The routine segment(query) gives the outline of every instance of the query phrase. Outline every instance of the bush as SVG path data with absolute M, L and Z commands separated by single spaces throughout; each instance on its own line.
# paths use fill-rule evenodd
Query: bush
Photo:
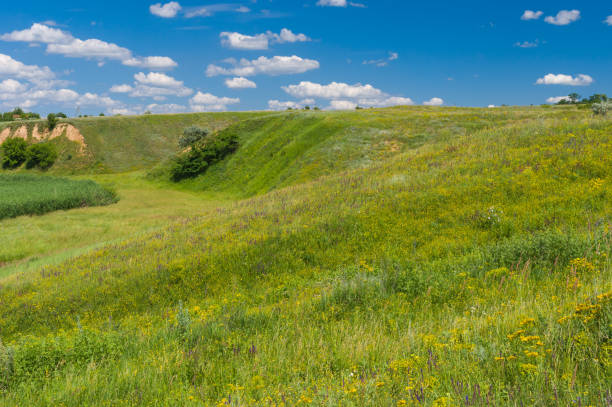
M 57 125 L 58 119 L 56 115 L 52 113 L 49 113 L 47 117 L 48 127 L 51 132 L 55 127 Z
M 187 148 L 194 145 L 199 142 L 206 138 L 209 134 L 209 129 L 204 129 L 196 126 L 192 126 L 184 129 L 183 134 L 179 140 L 179 147 L 183 149 Z
M 599 115 L 606 116 L 608 112 L 612 106 L 609 102 L 605 101 L 602 101 L 598 103 L 594 103 L 592 106 L 593 111 L 595 115 Z
M 219 134 L 205 138 L 197 144 L 192 145 L 189 151 L 176 157 L 171 168 L 171 179 L 176 182 L 180 181 L 184 179 L 193 178 L 204 173 L 209 166 L 223 159 L 228 155 L 234 152 L 238 146 L 238 140 L 235 134 L 226 133 L 224 134 Z
M 12 169 L 16 168 L 20 166 L 25 162 L 26 158 L 27 142 L 20 138 L 8 138 L 2 145 L 2 151 L 3 155 L 2 160 L 2 167 L 5 169 Z
M 35 144 L 28 147 L 26 153 L 26 167 L 29 169 L 37 167 L 43 170 L 49 169 L 55 162 L 58 156 L 55 146 L 49 143 L 38 143 L 40 144 Z

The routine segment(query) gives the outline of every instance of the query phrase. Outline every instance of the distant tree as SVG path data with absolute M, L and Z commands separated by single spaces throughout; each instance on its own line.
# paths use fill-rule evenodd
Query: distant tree
M 191 126 L 184 129 L 183 134 L 179 140 L 179 147 L 183 149 L 192 146 L 198 142 L 202 140 L 210 134 L 209 130 L 195 126 Z
M 153 113 L 149 110 L 148 110 L 144 112 L 144 115 L 150 115 Z
M 20 138 L 8 138 L 2 145 L 2 168 L 7 169 L 12 169 L 16 168 L 20 166 L 25 162 L 26 158 L 27 142 Z
M 100 113 L 99 115 L 100 117 L 104 117 L 106 115 L 104 113 Z
M 47 122 L 49 130 L 52 131 L 56 126 L 58 122 L 57 116 L 55 114 L 51 113 L 49 113 L 47 117 Z
M 304 110 L 310 110 L 310 105 L 309 107 L 308 105 L 304 107 Z
M 54 115 L 58 118 L 67 118 L 67 115 L 62 112 L 59 112 Z
M 13 110 L 12 114 L 18 116 L 22 116 L 24 115 L 24 111 L 19 107 L 17 107 Z
M 321 109 L 319 107 L 315 106 L 314 109 L 315 111 L 319 111 Z
M 569 98 L 570 103 L 575 104 L 580 100 L 581 96 L 577 93 L 576 94 L 575 92 L 568 95 L 568 100 Z

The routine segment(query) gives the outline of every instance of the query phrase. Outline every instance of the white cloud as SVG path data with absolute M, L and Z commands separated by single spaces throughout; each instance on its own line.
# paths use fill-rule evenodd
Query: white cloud
M 5 76 L 12 77 L 34 81 L 52 80 L 55 76 L 53 72 L 47 67 L 40 67 L 36 65 L 26 65 L 5 54 L 0 54 L 0 76 Z
M 155 15 L 164 18 L 174 18 L 182 8 L 178 2 L 173 1 L 162 5 L 161 3 L 157 3 L 150 6 L 150 12 Z
M 282 28 L 279 34 L 274 33 L 268 30 L 266 34 L 271 41 L 277 43 L 289 43 L 304 42 L 308 42 L 312 40 L 304 34 L 296 34 L 286 28 Z
M 27 86 L 15 80 L 11 79 L 7 79 L 1 82 L 0 83 L 0 98 L 2 93 L 7 94 L 13 94 L 25 91 L 27 88 Z
M 369 60 L 363 61 L 364 66 L 365 65 L 375 65 L 378 67 L 384 67 L 388 65 L 390 61 L 394 61 L 398 59 L 399 58 L 399 54 L 395 52 L 389 52 L 389 57 L 385 59 Z
M 365 107 L 386 107 L 408 105 L 413 105 L 414 103 L 410 98 L 400 97 L 389 97 L 387 96 L 382 98 L 364 99 L 358 99 L 358 105 Z
M 221 75 L 245 76 L 245 77 L 263 74 L 272 76 L 288 74 L 296 74 L 319 68 L 319 62 L 315 60 L 304 59 L 294 55 L 292 56 L 276 56 L 269 58 L 263 56 L 251 61 L 244 59 L 237 61 L 226 61 L 234 66 L 226 68 L 215 65 L 209 65 L 206 72 L 207 76 L 211 77 Z
M 290 108 L 293 109 L 302 109 L 306 106 L 310 106 L 315 105 L 315 99 L 305 99 L 299 102 L 289 101 L 284 101 L 282 102 L 278 100 L 272 100 L 268 101 L 268 105 L 269 109 L 274 110 L 286 110 Z
M 440 106 L 444 104 L 444 100 L 440 98 L 436 97 L 435 97 L 425 102 L 424 101 L 423 105 L 430 106 Z
M 172 77 L 162 73 L 151 72 L 147 74 L 141 72 L 134 75 L 135 80 L 140 84 L 141 84 L 159 87 L 164 87 L 177 88 L 183 86 L 183 82 L 179 81 Z
M 123 84 L 121 85 L 115 85 L 110 88 L 110 92 L 117 93 L 129 93 L 133 91 L 133 87 L 127 84 Z
M 256 83 L 246 78 L 242 77 L 236 77 L 234 78 L 225 80 L 225 85 L 229 88 L 233 89 L 237 89 L 256 88 L 257 87 Z
M 149 57 L 136 57 L 128 59 L 123 61 L 123 65 L 137 67 L 152 69 L 171 69 L 177 67 L 178 65 L 175 61 L 168 57 L 156 56 L 151 56 Z
M 539 40 L 534 40 L 536 41 L 530 42 L 531 41 L 518 42 L 514 44 L 515 47 L 524 48 L 534 48 L 539 46 L 540 42 Z
M 402 105 L 411 105 L 415 103 L 409 98 L 391 96 L 369 84 L 364 85 L 360 84 L 351 85 L 344 83 L 333 82 L 327 85 L 323 85 L 306 81 L 304 81 L 299 84 L 282 87 L 283 90 L 290 95 L 297 98 L 319 98 L 332 100 L 328 109 L 351 109 L 357 106 L 370 107 L 384 107 Z
M 120 105 L 120 102 L 112 99 L 112 98 L 91 93 L 86 93 L 78 99 L 78 105 L 93 106 L 99 106 L 109 108 L 114 107 Z
M 83 58 L 104 59 L 127 60 L 132 57 L 131 51 L 115 44 L 96 39 L 89 39 L 84 41 L 79 39 L 73 39 L 72 42 L 65 44 L 60 44 L 52 43 L 48 45 L 47 52 L 53 54 L 60 54 L 68 57 Z
M 493 104 L 491 104 L 487 106 L 489 107 L 487 108 L 496 108 L 497 106 Z
M 347 1 L 345 0 L 319 0 L 317 3 L 318 6 L 338 7 L 346 7 L 347 5 Z
M 327 85 L 323 85 L 306 81 L 304 81 L 299 84 L 282 87 L 285 92 L 297 98 L 311 97 L 329 99 L 333 99 L 348 98 L 352 99 L 357 98 L 379 98 L 385 95 L 381 90 L 377 89 L 370 85 L 360 85 L 362 84 L 350 85 L 343 83 L 333 82 Z
M 331 100 L 329 108 L 328 106 L 328 110 L 354 110 L 359 105 L 356 103 L 351 101 L 339 100 Z
M 604 19 L 604 23 L 610 26 L 612 26 L 612 15 L 608 16 L 606 19 L 605 21 Z
M 28 29 L 19 31 L 15 31 L 0 36 L 0 39 L 4 41 L 26 42 L 55 43 L 70 43 L 73 39 L 72 35 L 55 28 L 51 28 L 46 25 L 35 23 Z
M 558 74 L 548 74 L 542 78 L 539 78 L 536 82 L 536 84 L 541 85 L 555 85 L 578 86 L 587 86 L 593 83 L 594 81 L 592 77 L 588 75 L 582 74 L 577 75 L 575 78 L 570 75 Z
M 563 100 L 569 100 L 569 97 L 567 96 L 560 96 L 556 97 L 551 97 L 546 100 L 546 102 L 552 104 L 556 104 Z
M 251 9 L 245 6 L 241 6 L 236 9 L 236 12 L 243 13 L 248 13 L 252 10 Z
M 265 50 L 269 48 L 269 43 L 286 43 L 307 42 L 312 40 L 304 34 L 296 34 L 284 27 L 279 34 L 268 31 L 266 33 L 258 34 L 252 36 L 234 32 L 222 32 L 220 35 L 222 45 L 228 48 L 242 50 Z
M 260 34 L 253 36 L 245 35 L 235 32 L 222 32 L 220 35 L 222 45 L 229 48 L 243 50 L 263 50 L 268 49 L 269 40 L 265 34 Z
M 232 104 L 236 104 L 240 103 L 240 99 L 238 98 L 218 97 L 209 93 L 197 92 L 189 101 L 191 109 L 198 112 L 211 111 L 220 111 L 227 110 L 227 106 Z
M 169 57 L 156 56 L 142 57 L 134 57 L 130 50 L 112 43 L 107 42 L 97 39 L 91 39 L 83 40 L 73 37 L 70 33 L 49 27 L 43 24 L 35 23 L 28 29 L 0 35 L 0 40 L 28 42 L 32 45 L 43 43 L 47 44 L 47 52 L 51 54 L 58 54 L 68 57 L 94 59 L 98 61 L 98 66 L 103 66 L 105 59 L 117 60 L 121 61 L 124 65 L 152 69 L 170 69 L 179 65 Z
M 526 10 L 523 15 L 522 14 L 521 20 L 536 20 L 540 18 L 543 14 L 543 12 L 542 11 L 538 11 Z
M 146 107 L 147 111 L 154 113 L 158 113 L 162 114 L 167 113 L 178 113 L 187 111 L 187 107 L 182 105 L 174 104 L 151 104 Z
M 581 14 L 579 10 L 560 10 L 556 16 L 549 16 L 544 19 L 544 21 L 550 24 L 562 26 L 567 25 L 580 19 Z

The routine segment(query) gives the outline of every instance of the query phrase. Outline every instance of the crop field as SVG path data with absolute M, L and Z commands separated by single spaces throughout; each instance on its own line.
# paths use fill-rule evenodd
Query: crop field
M 47 244 L 26 248 L 41 232 L 29 229 L 29 218 L 4 219 L 0 225 L 11 237 L 0 236 L 0 253 L 11 259 L 0 271 L 0 405 L 13 406 L 511 406 L 611 406 L 612 398 L 612 121 L 573 107 L 472 109 L 411 107 L 344 112 L 291 112 L 242 116 L 218 129 L 239 135 L 239 150 L 195 179 L 173 184 L 166 178 L 163 159 L 130 173 L 82 174 L 114 188 L 121 199 L 115 206 L 77 209 L 66 225 L 84 224 L 84 234 L 65 235 L 59 226 L 64 219 L 53 212 L 36 220 Z M 106 167 L 137 168 L 116 150 L 104 153 Z M 91 120 L 83 134 L 88 145 L 109 146 L 101 134 L 94 144 L 87 137 L 97 130 Z M 99 232 L 92 219 L 108 220 L 114 232 Z M 82 241 L 88 244 L 76 254 L 70 250 Z M 105 129 L 113 118 L 98 120 Z M 139 125 L 121 117 L 132 129 Z M 167 143 L 164 152 L 177 150 Z
M 48 212 L 59 210 L 65 210 L 79 207 L 107 205 L 116 202 L 115 194 L 92 181 L 72 180 L 61 178 L 27 174 L 10 175 L 6 174 L 0 174 L 0 219 L 9 218 L 25 215 L 41 215 Z

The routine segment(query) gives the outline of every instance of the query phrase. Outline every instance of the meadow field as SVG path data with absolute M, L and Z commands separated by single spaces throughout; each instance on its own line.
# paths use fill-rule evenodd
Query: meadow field
M 113 192 L 100 186 L 92 181 L 69 180 L 64 178 L 48 177 L 39 175 L 23 174 L 14 175 L 0 174 L 0 219 L 15 217 L 23 215 L 38 215 L 57 210 L 65 210 L 78 207 L 107 205 L 115 202 L 116 198 Z
M 121 154 L 120 129 L 114 118 L 71 120 L 91 147 L 91 158 L 75 171 L 66 160 L 50 170 L 53 175 L 73 173 L 71 179 L 89 178 L 118 192 L 117 205 L 0 220 L 0 405 L 13 406 L 486 406 L 612 406 L 612 121 L 573 106 L 480 109 L 412 107 L 340 112 L 243 113 L 236 116 L 191 115 L 184 125 L 216 123 L 216 130 L 238 135 L 239 150 L 195 179 L 175 184 L 167 179 L 166 160 L 177 151 L 179 120 L 170 116 L 116 119 L 130 129 L 129 143 L 157 150 L 154 160 Z M 148 133 L 154 134 L 158 144 L 145 141 Z

